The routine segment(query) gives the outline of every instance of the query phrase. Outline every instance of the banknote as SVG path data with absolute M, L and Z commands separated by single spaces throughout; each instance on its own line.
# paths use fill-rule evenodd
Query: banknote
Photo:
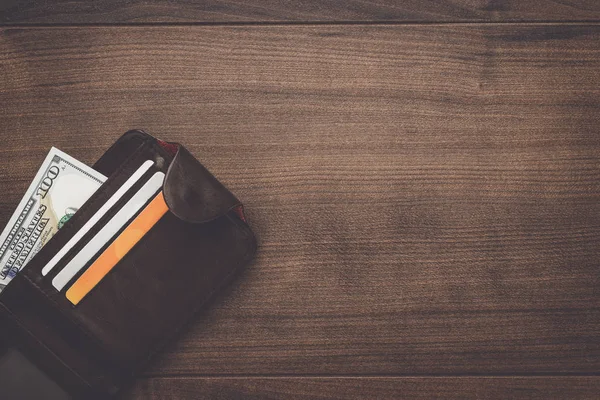
M 50 151 L 25 195 L 0 236 L 0 292 L 50 239 L 77 211 L 105 181 L 106 177 L 65 153 L 53 147 Z

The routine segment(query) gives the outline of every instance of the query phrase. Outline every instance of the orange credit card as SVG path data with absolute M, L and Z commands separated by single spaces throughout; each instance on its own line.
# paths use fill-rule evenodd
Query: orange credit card
M 144 209 L 131 223 L 75 282 L 66 292 L 66 297 L 73 305 L 77 305 L 115 266 L 147 233 L 165 214 L 169 210 L 164 198 L 162 190 Z

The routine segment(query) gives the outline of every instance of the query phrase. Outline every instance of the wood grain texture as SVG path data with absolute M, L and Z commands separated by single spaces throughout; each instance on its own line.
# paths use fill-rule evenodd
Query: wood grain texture
M 542 400 L 563 398 L 572 400 L 581 399 L 595 399 L 600 391 L 600 377 L 492 377 L 410 378 L 372 378 L 162 378 L 142 379 L 122 398 L 152 400 L 165 400 L 169 399 L 190 400 L 209 399 L 214 400 L 237 399 L 341 399 L 442 399 L 447 400 L 490 399 L 538 399 Z
M 57 23 L 61 24 L 167 22 L 200 23 L 253 22 L 308 22 L 312 21 L 337 22 L 341 21 L 380 22 L 493 21 L 497 22 L 514 21 L 600 21 L 600 2 L 593 0 L 440 0 L 431 1 L 411 0 L 386 0 L 382 1 L 362 0 L 326 0 L 292 1 L 264 0 L 235 2 L 220 0 L 201 1 L 197 0 L 174 1 L 170 0 L 43 0 L 3 0 L 0 5 L 0 23 Z
M 600 239 L 600 26 L 590 25 L 470 26 L 130 27 L 0 29 L 0 133 L 2 140 L 0 172 L 0 225 L 6 222 L 52 144 L 91 164 L 125 130 L 140 126 L 162 138 L 183 143 L 243 200 L 260 243 L 257 259 L 236 284 L 148 369 L 147 376 L 188 375 L 289 375 L 598 374 L 600 370 L 600 295 L 598 253 Z M 240 390 L 251 390 L 252 381 L 246 381 Z M 212 385 L 195 380 L 184 385 Z

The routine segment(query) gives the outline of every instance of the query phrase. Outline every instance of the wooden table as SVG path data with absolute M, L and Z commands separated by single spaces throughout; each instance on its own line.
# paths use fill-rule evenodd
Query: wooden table
M 7 0 L 0 5 L 0 194 L 0 224 L 4 226 L 51 145 L 91 164 L 122 132 L 141 127 L 164 139 L 183 143 L 243 200 L 261 245 L 256 260 L 235 284 L 141 375 L 123 399 L 350 398 L 599 398 L 600 387 L 600 2 L 593 0 L 298 1 L 95 0 Z

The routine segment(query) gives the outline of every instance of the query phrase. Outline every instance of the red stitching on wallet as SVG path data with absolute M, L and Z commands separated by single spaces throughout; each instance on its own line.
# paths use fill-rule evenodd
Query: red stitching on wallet
M 159 145 L 169 153 L 170 155 L 175 156 L 179 148 L 179 145 L 171 143 L 166 142 L 158 139 L 156 139 Z
M 247 223 L 247 221 L 244 212 L 243 205 L 240 204 L 240 205 L 234 208 L 233 209 L 233 210 L 236 214 L 243 222 Z

